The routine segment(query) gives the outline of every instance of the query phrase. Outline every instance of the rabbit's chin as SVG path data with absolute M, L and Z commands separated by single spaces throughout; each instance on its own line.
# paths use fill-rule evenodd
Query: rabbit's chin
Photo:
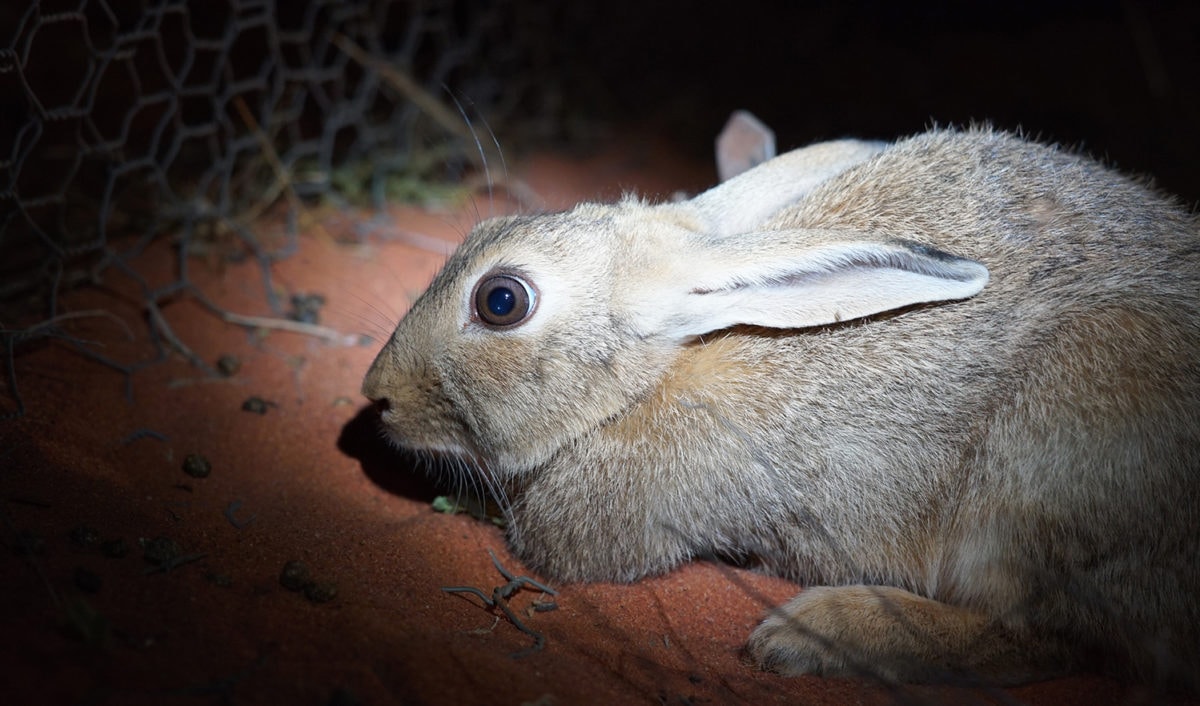
M 485 469 L 488 476 L 498 480 L 512 480 L 528 474 L 537 467 L 538 463 L 519 453 L 510 454 L 486 449 L 472 443 L 470 439 L 461 439 L 446 435 L 424 435 L 409 429 L 397 429 L 387 424 L 385 419 L 382 426 L 387 442 L 395 448 L 428 457 L 465 464 L 470 467 Z
M 452 466 L 462 469 L 470 469 L 495 481 L 511 481 L 524 474 L 511 463 L 505 463 L 469 443 L 450 438 L 420 439 L 388 429 L 386 433 L 388 440 L 395 448 L 418 454 L 430 459 L 445 462 Z
M 423 439 L 411 434 L 406 434 L 392 428 L 385 423 L 382 427 L 387 442 L 394 448 L 433 457 L 443 457 L 467 459 L 475 458 L 479 455 L 472 449 L 467 446 L 452 439 L 443 438 L 431 439 Z
M 467 458 L 479 457 L 478 450 L 455 429 L 433 428 L 406 423 L 407 417 L 392 410 L 385 410 L 379 416 L 379 427 L 388 443 L 394 447 L 422 454 L 455 456 Z

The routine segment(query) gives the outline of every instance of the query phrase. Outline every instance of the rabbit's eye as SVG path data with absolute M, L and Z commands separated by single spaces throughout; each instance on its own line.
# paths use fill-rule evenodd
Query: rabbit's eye
M 476 317 L 487 326 L 497 328 L 511 327 L 524 322 L 533 313 L 536 297 L 535 289 L 522 278 L 512 274 L 493 274 L 486 275 L 477 283 L 473 298 Z

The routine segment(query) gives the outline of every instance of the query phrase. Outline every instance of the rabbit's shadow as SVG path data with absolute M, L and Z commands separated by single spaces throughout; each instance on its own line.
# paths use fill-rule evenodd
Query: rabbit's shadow
M 390 445 L 381 433 L 379 416 L 371 406 L 367 404 L 342 428 L 336 447 L 343 453 L 359 462 L 366 476 L 379 487 L 390 493 L 428 504 L 442 493 L 426 473 L 427 463 L 422 461 L 415 453 Z

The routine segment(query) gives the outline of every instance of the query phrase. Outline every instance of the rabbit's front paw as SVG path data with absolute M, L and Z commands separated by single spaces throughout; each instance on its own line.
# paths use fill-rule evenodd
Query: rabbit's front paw
M 1058 671 L 1052 667 L 1053 651 L 1034 641 L 1025 641 L 983 614 L 924 598 L 897 588 L 877 586 L 812 587 L 772 613 L 752 634 L 748 650 L 760 667 L 787 675 L 864 676 L 894 682 L 945 682 L 1017 683 Z

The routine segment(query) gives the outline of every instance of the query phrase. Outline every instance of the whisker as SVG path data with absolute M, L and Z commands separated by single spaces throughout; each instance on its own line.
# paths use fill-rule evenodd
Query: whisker
M 490 212 L 494 213 L 494 186 L 486 153 L 471 121 L 462 104 L 447 85 L 443 83 L 443 88 L 451 98 L 467 126 L 479 154 L 486 181 Z
M 503 177 L 503 182 L 509 190 L 510 195 L 512 182 L 509 176 L 505 157 L 497 136 L 490 126 L 484 114 L 477 111 L 478 116 L 496 148 L 496 154 L 499 158 Z M 490 207 L 489 216 L 496 216 L 494 200 L 489 205 Z M 473 105 L 469 98 L 465 99 Z M 489 201 L 491 196 L 489 187 Z
M 394 330 L 401 316 L 390 316 L 380 308 L 372 304 L 360 295 L 348 292 L 347 294 L 357 300 L 361 307 L 337 307 L 336 311 L 340 314 L 357 322 L 371 335 L 383 335 L 382 340 L 386 340 Z

